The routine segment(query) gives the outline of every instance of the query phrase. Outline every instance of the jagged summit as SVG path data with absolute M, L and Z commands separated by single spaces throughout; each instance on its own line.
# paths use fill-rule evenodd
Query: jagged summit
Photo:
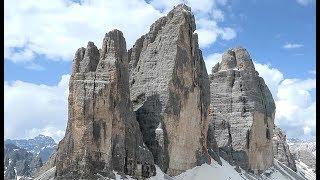
M 95 71 L 104 73 L 103 72 L 108 63 L 115 63 L 111 61 L 123 61 L 121 60 L 127 61 L 126 52 L 126 44 L 125 40 L 121 31 L 115 29 L 105 34 L 103 41 L 102 47 L 100 52 L 93 42 L 89 41 L 86 48 L 82 47 L 78 49 L 75 55 L 72 73 L 80 73 L 95 72 Z M 112 58 L 106 58 L 110 56 Z
M 245 48 L 241 46 L 236 46 L 238 47 L 231 48 L 227 50 L 227 51 L 223 53 L 221 62 L 216 64 L 212 69 L 212 73 L 216 73 L 218 71 L 231 70 L 229 69 L 240 70 L 245 70 L 248 72 L 252 72 L 256 74 L 258 74 L 258 73 L 255 69 L 254 65 L 249 53 Z
M 73 73 L 78 73 L 82 72 L 83 73 L 92 72 L 96 70 L 97 65 L 99 61 L 99 51 L 95 45 L 94 44 L 94 43 L 89 41 L 86 48 L 83 47 L 78 49 L 75 55 L 74 61 L 73 65 L 74 65 L 72 74 Z
M 174 7 L 172 11 L 174 10 L 175 11 L 183 11 L 181 10 L 187 11 L 191 13 L 191 7 L 190 7 L 183 3 L 181 3 L 175 6 Z
M 109 59 L 107 60 L 107 56 L 109 55 L 115 58 L 115 60 L 126 60 L 127 62 L 126 51 L 126 42 L 122 32 L 116 29 L 115 29 L 111 31 L 107 33 L 106 32 L 105 38 L 104 36 L 101 52 L 100 59 L 104 61 L 102 62 L 108 61 L 108 60 L 111 61 L 114 59 Z M 101 63 L 100 67 L 102 65 Z

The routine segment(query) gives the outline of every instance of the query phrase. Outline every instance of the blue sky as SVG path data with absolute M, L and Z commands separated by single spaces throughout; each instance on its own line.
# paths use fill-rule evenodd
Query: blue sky
M 316 29 L 315 18 L 316 18 L 314 5 L 306 6 L 302 6 L 292 0 L 270 1 L 271 0 L 246 1 L 234 0 L 231 5 L 232 9 L 230 13 L 232 16 L 225 20 L 224 24 L 231 24 L 238 33 L 237 37 L 230 41 L 224 42 L 228 47 L 240 44 L 244 45 L 248 49 L 249 49 L 254 59 L 262 63 L 270 63 L 284 74 L 293 78 L 306 77 L 310 75 L 308 71 L 315 68 L 315 54 L 316 50 L 315 47 L 316 41 L 315 37 Z M 287 43 L 304 45 L 300 48 L 286 49 L 282 48 Z M 221 46 L 216 50 L 224 49 Z
M 68 78 L 71 68 L 72 58 L 77 48 L 85 46 L 88 41 L 93 41 L 99 47 L 106 31 L 116 28 L 124 32 L 128 50 L 137 38 L 146 33 L 153 21 L 164 15 L 176 4 L 183 2 L 178 0 L 169 2 L 160 0 L 146 1 L 141 0 L 121 1 L 103 1 L 97 0 L 76 2 L 65 0 L 44 0 L 39 3 L 35 0 L 21 3 L 5 0 L 5 59 L 4 67 L 5 89 L 5 138 L 19 138 L 36 136 L 38 132 L 52 136 L 58 141 L 63 135 L 67 121 L 66 104 Z M 198 1 L 190 0 L 184 2 L 190 6 L 195 14 L 200 45 L 206 62 L 208 72 L 212 71 L 210 67 L 216 63 L 226 49 L 240 45 L 244 46 L 249 51 L 259 73 L 264 78 L 272 93 L 277 105 L 276 122 L 290 137 L 312 138 L 315 134 L 315 67 L 316 63 L 315 46 L 316 41 L 315 30 L 315 0 L 250 0 L 246 1 L 236 0 L 208 0 Z M 15 128 L 22 128 L 18 133 Z

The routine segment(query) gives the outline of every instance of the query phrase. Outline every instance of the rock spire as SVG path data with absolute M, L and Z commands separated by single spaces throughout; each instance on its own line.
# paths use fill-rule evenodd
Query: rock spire
M 195 32 L 196 28 L 195 19 L 190 7 L 180 3 L 165 16 L 159 19 L 150 27 L 150 31 L 137 40 L 132 49 L 129 50 L 130 72 L 130 90 L 131 98 L 136 116 L 143 134 L 143 138 L 145 143 L 153 154 L 155 163 L 165 172 L 170 175 L 177 175 L 186 170 L 194 167 L 210 160 L 208 156 L 206 144 L 208 118 L 208 109 L 210 101 L 209 92 L 209 81 L 201 51 L 198 44 L 198 36 Z
M 271 166 L 273 162 L 273 156 L 272 141 L 274 125 L 275 105 L 273 98 L 263 79 L 259 75 L 255 68 L 248 51 L 242 47 L 237 47 L 227 50 L 222 56 L 222 61 L 214 66 L 210 75 L 211 109 L 211 114 L 208 133 L 208 136 L 214 137 L 218 145 L 220 156 L 227 160 L 232 164 L 239 166 L 246 170 L 252 171 L 256 173 L 262 172 Z M 216 147 L 209 147 L 210 150 Z
M 69 118 L 65 136 L 59 144 L 55 160 L 56 172 L 55 178 L 60 179 L 77 179 L 81 178 L 86 179 L 96 179 L 101 176 L 106 177 L 114 177 L 113 170 L 121 174 L 127 174 L 136 177 L 149 177 L 155 174 L 155 170 L 152 154 L 144 144 L 138 123 L 135 117 L 130 100 L 128 64 L 128 59 L 125 40 L 121 31 L 117 30 L 113 30 L 106 34 L 100 52 L 93 42 L 89 42 L 86 48 L 79 48 L 75 55 L 69 86 L 69 96 L 68 100 Z

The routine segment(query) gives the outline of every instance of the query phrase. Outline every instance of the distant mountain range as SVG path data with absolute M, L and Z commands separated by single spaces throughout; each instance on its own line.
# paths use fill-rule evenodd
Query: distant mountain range
M 45 162 L 49 159 L 50 155 L 54 152 L 57 146 L 57 144 L 53 139 L 52 137 L 41 135 L 39 135 L 32 139 L 27 139 L 13 140 L 9 139 L 5 140 L 5 144 L 13 144 L 33 154 L 39 155 L 43 162 Z
M 15 179 L 19 177 L 31 177 L 33 173 L 47 161 L 51 155 L 55 152 L 57 147 L 57 143 L 49 136 L 40 135 L 32 139 L 27 139 L 13 140 L 9 139 L 5 140 L 4 145 L 4 179 Z
M 305 164 L 311 168 L 315 173 L 316 167 L 316 140 L 302 140 L 295 138 L 287 139 L 290 150 L 294 156 L 297 163 L 301 162 Z
M 316 156 L 316 140 L 302 140 L 295 138 L 290 138 L 292 139 L 288 139 L 288 145 L 290 146 L 290 150 L 292 151 L 303 150 L 307 150 L 311 152 L 312 152 L 313 155 Z

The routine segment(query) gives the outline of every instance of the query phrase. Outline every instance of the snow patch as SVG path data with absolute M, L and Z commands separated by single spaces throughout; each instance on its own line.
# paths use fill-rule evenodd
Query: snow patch
M 114 180 L 123 180 L 123 178 L 121 177 L 122 176 L 117 173 L 119 172 L 113 171 L 114 175 L 115 173 L 116 179 Z M 132 177 L 127 175 L 126 177 L 125 175 L 125 179 L 130 180 L 136 180 L 132 178 Z
M 179 175 L 174 177 L 170 177 L 166 174 L 162 172 L 160 168 L 156 165 L 156 175 L 147 179 L 152 180 L 207 180 L 211 179 L 218 180 L 306 180 L 304 178 L 293 171 L 284 165 L 282 163 L 281 165 L 275 160 L 274 166 L 270 168 L 260 175 L 251 174 L 241 169 L 241 173 L 239 173 L 235 170 L 235 166 L 231 166 L 231 165 L 221 157 L 222 165 L 219 165 L 215 160 L 211 159 L 212 164 L 202 164 L 201 166 L 197 166 L 184 172 Z
M 235 171 L 234 167 L 221 158 L 222 163 L 221 167 L 217 162 L 212 159 L 211 162 L 214 162 L 209 165 L 210 164 L 202 164 L 201 166 L 197 166 L 192 169 L 188 170 L 185 172 L 173 178 L 175 180 L 196 180 L 209 179 L 213 177 L 218 180 L 226 180 L 230 179 L 235 180 L 243 179 L 243 177 L 236 171 Z
M 312 169 L 307 166 L 307 165 L 300 161 L 296 161 L 297 172 L 308 179 L 309 180 L 316 180 L 316 175 Z

